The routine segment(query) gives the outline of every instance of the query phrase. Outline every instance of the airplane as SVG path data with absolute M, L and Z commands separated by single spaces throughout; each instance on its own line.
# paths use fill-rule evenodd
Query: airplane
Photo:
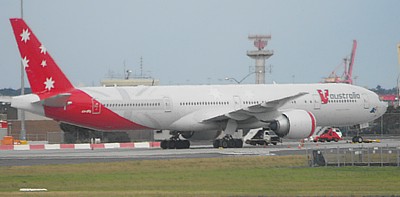
M 160 142 L 163 149 L 190 148 L 190 134 L 214 130 L 224 132 L 221 136 L 213 141 L 214 148 L 222 147 L 239 148 L 243 146 L 243 137 L 232 138 L 239 129 L 246 130 L 257 128 L 270 128 L 281 137 L 297 139 L 303 139 L 313 135 L 317 127 L 332 126 L 349 126 L 369 122 L 379 117 L 385 113 L 387 105 L 379 99 L 378 95 L 364 88 L 348 84 L 297 84 L 197 85 L 119 87 L 74 87 L 23 19 L 17 18 L 11 18 L 10 20 L 26 73 L 32 90 L 31 94 L 23 95 L 12 98 L 12 107 L 21 109 L 53 119 L 63 124 L 100 131 L 121 131 L 145 129 L 154 130 L 170 130 L 172 134 L 171 138 Z

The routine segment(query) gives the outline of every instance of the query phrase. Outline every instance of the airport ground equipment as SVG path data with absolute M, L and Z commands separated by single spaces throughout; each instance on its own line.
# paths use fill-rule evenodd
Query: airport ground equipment
M 380 143 L 380 140 L 378 139 L 366 139 L 361 136 L 357 135 L 358 136 L 354 136 L 352 139 L 352 142 L 355 143 Z
M 266 145 L 270 144 L 277 145 L 277 143 L 282 143 L 282 139 L 278 136 L 272 131 L 268 129 L 263 128 L 261 129 L 254 129 L 257 130 L 256 134 L 251 138 L 246 140 L 245 142 L 246 144 L 255 145 Z
M 319 136 L 314 137 L 313 141 L 316 142 L 329 142 L 333 141 L 338 142 L 340 140 L 342 140 L 340 132 L 340 129 L 338 132 L 338 129 L 334 128 L 329 128 L 329 129 L 324 132 L 324 133 Z

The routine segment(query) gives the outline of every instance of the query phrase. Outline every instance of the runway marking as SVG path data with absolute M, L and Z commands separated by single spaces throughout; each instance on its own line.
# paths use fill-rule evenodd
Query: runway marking
M 134 142 L 130 142 L 128 143 L 113 143 L 91 144 L 51 144 L 19 145 L 0 145 L 0 151 L 9 150 L 21 151 L 21 150 L 25 151 L 30 150 L 53 150 L 72 149 L 79 150 L 102 149 L 142 149 L 159 148 L 160 146 L 160 142 L 140 142 L 132 143 Z
M 17 145 L 19 146 L 14 146 L 14 150 L 30 150 L 30 145 Z
M 136 148 L 150 148 L 150 144 L 147 142 L 138 142 L 140 143 L 135 143 L 134 146 Z
M 75 144 L 75 149 L 79 149 L 77 150 L 82 149 L 91 149 L 90 144 Z
M 104 148 L 107 149 L 120 148 L 120 144 L 118 143 L 106 143 L 105 145 L 104 143 Z
M 45 144 L 44 147 L 45 150 L 60 150 L 60 144 Z

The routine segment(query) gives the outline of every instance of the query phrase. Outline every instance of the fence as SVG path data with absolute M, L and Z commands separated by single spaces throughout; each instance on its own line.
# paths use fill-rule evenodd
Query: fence
M 400 147 L 391 147 L 387 146 L 385 147 L 368 147 L 346 148 L 342 148 L 338 147 L 333 149 L 307 149 L 306 152 L 308 160 L 310 166 L 314 167 L 319 166 L 335 166 L 339 167 L 344 166 L 395 166 L 400 167 Z
M 27 134 L 25 135 L 26 139 L 24 140 L 31 141 L 47 141 L 47 137 L 46 134 Z M 12 134 L 12 135 L 14 138 L 15 139 L 20 139 L 20 134 Z
M 57 144 L 64 143 L 65 141 L 65 137 L 64 132 L 48 132 L 47 135 L 47 140 L 49 144 Z

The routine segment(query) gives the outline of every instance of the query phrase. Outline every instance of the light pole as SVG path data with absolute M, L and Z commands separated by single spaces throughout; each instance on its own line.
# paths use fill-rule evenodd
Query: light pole
M 11 136 L 12 134 L 12 123 L 7 121 L 8 130 L 7 135 L 7 136 Z
M 236 82 L 238 84 L 240 84 L 240 82 L 234 78 L 230 77 L 226 77 L 225 80 L 232 80 Z
M 397 100 L 397 106 L 400 107 L 400 74 L 399 72 L 397 79 L 397 96 L 396 94 Z
M 400 43 L 397 44 L 398 60 L 398 70 L 399 74 L 398 72 L 397 83 L 397 97 L 398 107 L 400 107 L 400 80 L 399 82 L 400 78 Z
M 22 140 L 26 140 L 26 136 L 25 121 L 25 112 L 24 110 L 20 110 L 21 114 L 21 124 L 20 139 Z M 25 78 L 24 73 L 25 69 L 23 64 L 21 60 L 21 95 L 24 95 L 25 93 L 24 88 L 25 90 L 24 83 L 25 83 L 24 76 Z M 23 0 L 21 0 L 21 18 L 23 18 Z
M 245 77 L 240 80 L 240 81 L 232 77 L 226 77 L 225 80 L 229 80 L 234 81 L 238 84 L 240 84 L 251 75 L 256 73 L 260 73 L 263 71 L 258 71 L 260 72 L 251 72 L 245 76 Z
M 130 75 L 132 72 L 132 70 L 126 70 L 126 75 L 125 79 L 128 80 L 130 76 Z

